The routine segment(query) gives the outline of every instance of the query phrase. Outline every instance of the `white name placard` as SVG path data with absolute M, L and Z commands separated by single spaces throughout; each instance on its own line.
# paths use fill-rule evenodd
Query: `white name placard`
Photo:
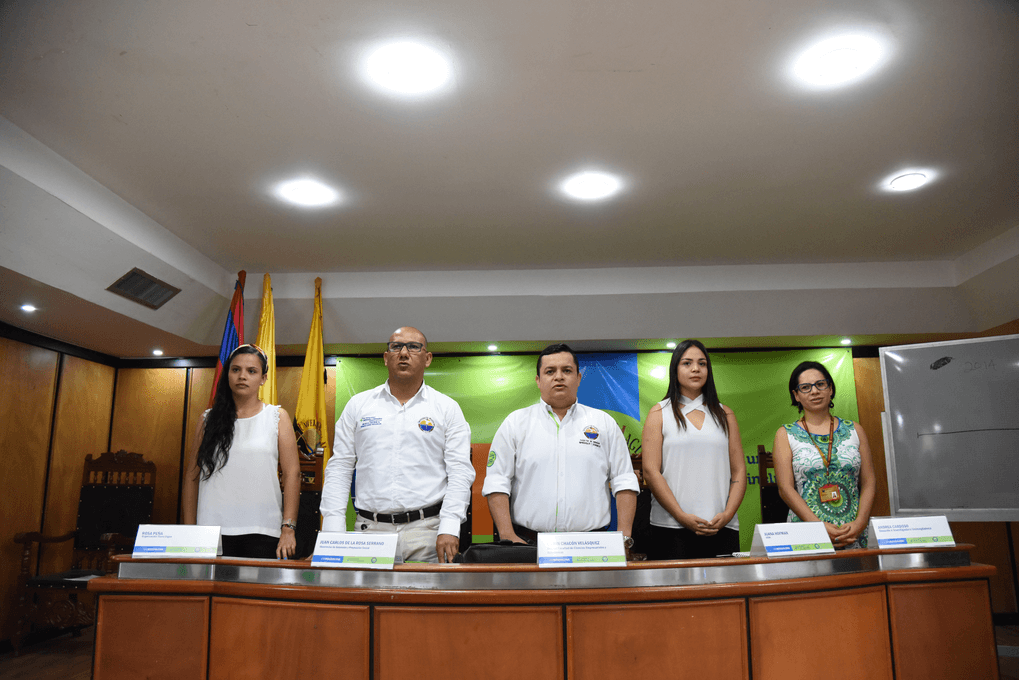
M 763 524 L 756 525 L 750 552 L 751 556 L 786 557 L 794 557 L 819 554 L 834 554 L 835 550 L 822 522 L 791 522 L 789 523 Z
M 209 558 L 222 554 L 222 549 L 219 526 L 180 525 L 139 525 L 132 554 L 133 558 Z
M 319 532 L 311 562 L 312 566 L 334 568 L 393 569 L 398 539 L 398 533 L 363 533 Z
M 954 537 L 945 516 L 932 516 L 928 517 L 900 517 L 870 518 L 870 535 L 871 547 L 886 548 L 898 548 L 923 546 L 946 547 L 955 546 Z M 876 546 L 872 543 L 876 541 Z
M 580 568 L 625 566 L 626 560 L 622 532 L 580 532 L 576 533 L 538 533 L 538 567 L 573 567 Z

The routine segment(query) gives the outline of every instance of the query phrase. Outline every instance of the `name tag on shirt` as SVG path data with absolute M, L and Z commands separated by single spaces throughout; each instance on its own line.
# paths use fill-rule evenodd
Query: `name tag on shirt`
M 755 527 L 750 556 L 789 557 L 823 554 L 834 554 L 835 551 L 827 532 L 822 522 L 792 522 L 788 523 L 759 524 Z
M 626 565 L 625 549 L 621 532 L 584 532 L 568 533 L 538 533 L 538 567 L 568 567 L 581 568 L 604 567 L 618 567 Z
M 319 532 L 311 561 L 312 566 L 331 568 L 343 568 L 393 570 L 398 537 L 398 533 L 363 533 Z
M 132 554 L 132 558 L 177 558 L 190 559 L 215 557 L 222 554 L 221 527 L 217 526 L 182 525 L 158 525 L 144 524 L 139 526 Z
M 942 516 L 924 517 L 870 518 L 870 537 L 877 540 L 877 548 L 895 548 L 924 546 L 937 547 L 950 547 L 955 546 L 954 538 L 946 517 Z

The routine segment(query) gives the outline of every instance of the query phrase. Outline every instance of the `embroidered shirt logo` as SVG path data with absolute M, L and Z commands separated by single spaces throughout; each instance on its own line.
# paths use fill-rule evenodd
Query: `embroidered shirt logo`
M 599 432 L 597 428 L 593 426 L 588 426 L 584 431 L 584 436 L 591 440 L 597 440 L 599 436 Z
M 382 419 L 378 417 L 370 416 L 363 416 L 359 422 L 359 426 L 361 430 L 365 428 L 382 424 Z
M 487 467 L 491 467 L 495 463 L 496 459 L 496 453 L 494 450 L 490 450 L 487 463 Z
M 418 426 L 422 431 L 427 432 L 431 432 L 434 428 L 434 423 L 431 418 L 425 417 L 418 421 Z

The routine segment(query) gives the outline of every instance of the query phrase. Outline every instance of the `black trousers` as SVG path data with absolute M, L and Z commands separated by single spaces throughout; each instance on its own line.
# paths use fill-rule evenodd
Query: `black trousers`
M 233 557 L 260 558 L 275 558 L 279 538 L 260 534 L 245 534 L 243 535 L 222 535 L 223 555 Z
M 739 531 L 723 527 L 714 536 L 699 536 L 692 531 L 684 528 L 676 529 L 651 525 L 651 538 L 648 554 L 650 560 L 665 560 L 711 558 L 721 555 L 729 555 L 739 550 Z

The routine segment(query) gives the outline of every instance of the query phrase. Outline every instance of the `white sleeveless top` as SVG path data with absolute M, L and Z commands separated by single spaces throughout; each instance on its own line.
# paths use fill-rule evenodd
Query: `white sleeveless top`
M 221 526 L 223 535 L 261 534 L 276 537 L 281 535 L 282 513 L 282 495 L 278 474 L 278 432 L 280 413 L 280 406 L 265 405 L 256 416 L 235 420 L 233 439 L 226 464 L 206 480 L 200 480 L 197 515 L 197 525 Z
M 673 414 L 670 400 L 666 399 L 659 403 L 662 416 L 662 474 L 682 509 L 705 520 L 709 520 L 725 509 L 730 487 L 730 470 L 727 434 L 703 405 L 703 394 L 693 400 L 681 396 L 681 412 L 685 417 L 694 410 L 701 410 L 705 415 L 702 429 L 698 430 L 687 420 L 685 429 L 680 429 Z M 668 511 L 653 498 L 650 519 L 652 525 L 670 528 L 684 528 Z M 727 528 L 739 530 L 738 515 L 734 515 Z

